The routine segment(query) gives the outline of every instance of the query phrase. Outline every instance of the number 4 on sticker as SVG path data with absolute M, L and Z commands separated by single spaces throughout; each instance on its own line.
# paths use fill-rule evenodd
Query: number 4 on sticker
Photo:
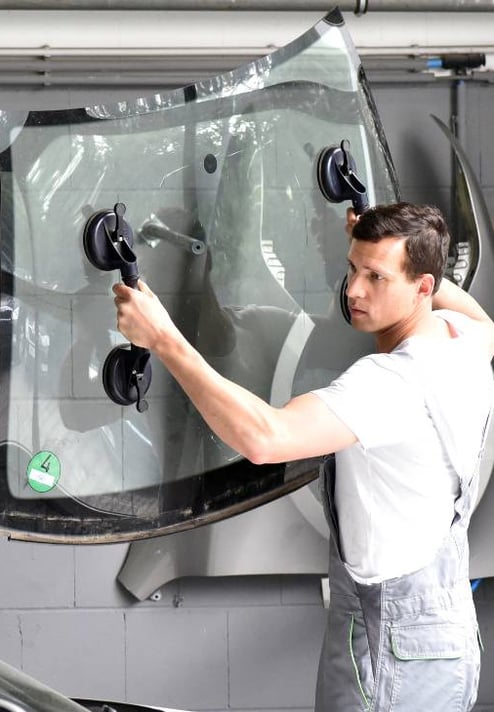
M 27 481 L 30 487 L 37 492 L 44 493 L 53 489 L 57 484 L 60 478 L 61 469 L 60 462 L 57 456 L 50 451 L 40 451 L 33 456 L 27 466 Z

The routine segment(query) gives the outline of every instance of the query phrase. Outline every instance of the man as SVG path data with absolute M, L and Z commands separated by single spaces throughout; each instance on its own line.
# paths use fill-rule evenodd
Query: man
M 491 359 L 494 354 L 494 323 L 472 297 L 443 278 L 450 236 L 441 213 L 434 207 L 402 203 L 369 209 L 357 220 L 350 210 L 347 294 L 353 327 L 375 334 L 377 353 L 360 359 L 326 388 L 294 398 L 278 409 L 215 372 L 185 340 L 155 295 L 141 282 L 139 291 L 114 285 L 119 328 L 132 343 L 153 350 L 177 380 L 213 431 L 225 442 L 254 463 L 277 462 L 336 453 L 336 458 L 326 457 L 323 472 L 324 496 L 330 528 L 330 575 L 331 607 L 319 672 L 316 699 L 317 712 L 418 712 L 465 712 L 473 707 L 478 684 L 479 656 L 476 621 L 468 578 L 468 551 L 466 532 L 475 499 L 480 454 L 493 400 Z

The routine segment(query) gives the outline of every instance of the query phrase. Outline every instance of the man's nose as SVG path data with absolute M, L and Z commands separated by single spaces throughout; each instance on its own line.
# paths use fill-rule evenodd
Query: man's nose
M 360 298 L 364 296 L 364 286 L 362 277 L 354 273 L 348 275 L 347 280 L 346 294 L 348 298 Z

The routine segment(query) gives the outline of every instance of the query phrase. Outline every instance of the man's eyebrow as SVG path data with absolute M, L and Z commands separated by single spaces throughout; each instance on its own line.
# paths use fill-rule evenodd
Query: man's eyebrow
M 375 272 L 383 275 L 384 276 L 391 276 L 395 273 L 385 268 L 380 265 L 372 265 L 363 263 L 362 268 L 371 272 Z M 351 259 L 347 256 L 347 262 L 349 266 L 354 267 L 355 266 Z

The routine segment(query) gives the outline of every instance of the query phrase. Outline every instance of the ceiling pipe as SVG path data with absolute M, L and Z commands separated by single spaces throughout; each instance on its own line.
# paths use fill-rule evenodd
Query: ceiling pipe
M 55 87 L 59 86 L 94 86 L 171 87 L 182 86 L 225 72 L 238 66 L 239 56 L 226 55 L 220 56 L 197 55 L 193 56 L 159 57 L 155 56 L 110 57 L 102 55 L 47 58 L 25 57 L 0 57 L 0 86 L 10 85 Z M 364 69 L 371 83 L 408 82 L 415 83 L 439 81 L 471 81 L 473 70 L 486 66 L 486 56 L 479 53 L 463 54 L 448 53 L 442 55 L 418 57 L 386 56 L 362 57 Z M 477 78 L 492 82 L 492 72 L 485 71 L 476 73 Z
M 140 11 L 144 10 L 163 11 L 223 11 L 227 10 L 246 11 L 299 11 L 308 12 L 315 11 L 328 12 L 328 0 L 0 0 L 0 10 L 56 10 L 60 11 L 73 10 L 83 11 L 87 10 Z M 334 3 L 343 11 L 349 11 L 361 16 L 370 11 L 399 12 L 487 12 L 494 11 L 494 0 L 341 0 Z

